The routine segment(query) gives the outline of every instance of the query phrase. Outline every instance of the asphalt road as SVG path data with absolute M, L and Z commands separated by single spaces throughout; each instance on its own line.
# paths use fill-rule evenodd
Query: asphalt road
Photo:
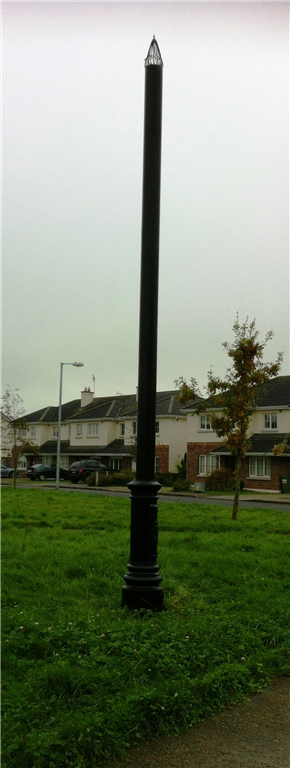
M 211 497 L 186 495 L 168 494 L 162 492 L 159 497 L 159 503 L 165 502 L 192 504 L 207 504 L 221 506 L 227 506 L 232 507 L 233 501 L 232 497 Z M 258 500 L 240 498 L 239 509 L 246 508 L 257 509 L 266 508 L 278 511 L 290 511 L 290 504 L 284 501 L 268 500 L 264 498 Z M 82 493 L 98 495 L 106 495 L 115 497 L 130 498 L 130 492 L 125 490 L 123 491 L 91 488 L 83 485 L 73 486 L 68 486 L 60 484 L 60 490 L 64 492 Z M 54 485 L 39 484 L 35 485 L 21 484 L 18 480 L 17 488 L 32 489 L 36 487 L 45 490 L 54 490 Z M 11 486 L 11 481 L 7 482 L 2 481 L 1 486 L 7 485 Z
M 181 496 L 163 493 L 159 495 L 158 503 L 169 502 L 192 504 L 208 504 L 233 507 L 233 499 L 229 497 L 220 498 L 214 497 Z M 256 509 L 267 508 L 279 511 L 290 511 L 290 504 L 279 502 L 256 500 L 251 501 L 241 500 L 239 504 L 239 508 L 258 508 Z M 74 488 L 73 491 L 85 492 L 86 491 L 90 492 L 91 491 L 98 495 L 108 495 L 118 497 L 130 497 L 130 493 L 125 491 L 124 492 L 116 491 L 109 491 L 93 489 L 86 489 L 79 487 L 78 489 Z M 62 490 L 71 490 L 71 489 L 63 487 Z
M 159 499 L 160 502 L 165 501 L 173 501 L 181 503 L 188 503 L 217 505 L 233 507 L 233 499 L 227 498 L 197 497 L 189 497 L 171 496 L 162 495 Z M 284 502 L 262 501 L 251 500 L 247 501 L 242 499 L 239 504 L 239 508 L 268 508 L 276 510 L 281 510 L 290 511 L 290 504 L 285 504 Z
M 161 503 L 165 501 L 170 502 L 192 504 L 207 504 L 233 507 L 233 500 L 229 498 L 212 498 L 187 496 L 169 495 L 163 493 L 159 496 L 158 503 Z M 250 501 L 242 500 L 239 504 L 239 508 L 261 508 L 267 508 L 279 511 L 290 511 L 290 504 L 288 504 L 270 501 Z M 130 497 L 129 491 L 128 493 L 113 491 L 108 492 L 99 490 L 94 492 L 101 495 L 109 495 L 123 497 L 123 496 Z M 80 488 L 79 491 L 84 490 Z
M 229 497 L 225 497 L 221 498 L 217 497 L 206 497 L 187 495 L 167 494 L 163 492 L 159 496 L 158 502 L 170 502 L 192 504 L 209 504 L 232 507 L 233 503 L 233 499 Z M 281 502 L 270 500 L 253 500 L 240 499 L 239 508 L 267 508 L 279 511 L 290 511 L 290 504 L 282 501 Z M 130 491 L 107 490 L 92 488 L 88 488 L 80 487 L 72 489 L 64 486 L 61 490 L 72 490 L 75 492 L 92 492 L 98 495 L 108 495 L 118 497 L 130 497 Z

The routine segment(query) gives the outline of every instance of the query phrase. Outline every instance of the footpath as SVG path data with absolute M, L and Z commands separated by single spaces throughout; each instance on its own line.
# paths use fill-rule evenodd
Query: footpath
M 198 725 L 194 726 L 183 733 L 170 737 L 159 737 L 127 751 L 125 759 L 111 762 L 104 768 L 289 768 L 290 764 L 290 677 L 274 678 L 266 689 L 249 697 L 244 703 L 227 706 L 219 713 L 207 718 Z

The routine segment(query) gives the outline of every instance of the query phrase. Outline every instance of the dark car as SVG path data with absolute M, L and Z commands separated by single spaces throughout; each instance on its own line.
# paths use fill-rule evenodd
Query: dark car
M 14 469 L 1 464 L 1 478 L 4 477 L 12 478 L 12 477 L 14 473 Z
M 41 481 L 48 479 L 56 479 L 56 465 L 46 464 L 35 464 L 30 467 L 26 472 L 26 477 L 33 481 L 37 479 Z M 60 467 L 60 479 L 65 479 L 68 475 L 68 471 Z
M 95 460 L 81 460 L 73 463 L 69 468 L 68 473 L 68 477 L 72 483 L 78 483 L 79 479 L 86 483 L 86 478 L 91 474 L 97 471 L 108 471 L 108 467 L 99 461 Z

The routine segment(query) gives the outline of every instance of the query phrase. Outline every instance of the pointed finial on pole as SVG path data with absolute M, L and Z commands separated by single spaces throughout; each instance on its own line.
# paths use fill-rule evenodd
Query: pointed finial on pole
M 147 56 L 145 60 L 145 67 L 151 65 L 163 66 L 163 62 L 158 44 L 154 34 L 150 45 Z

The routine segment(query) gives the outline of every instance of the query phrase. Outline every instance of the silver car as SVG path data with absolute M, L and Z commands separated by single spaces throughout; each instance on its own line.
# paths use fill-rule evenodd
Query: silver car
M 1 478 L 6 478 L 4 477 L 12 478 L 14 473 L 14 469 L 1 464 Z

